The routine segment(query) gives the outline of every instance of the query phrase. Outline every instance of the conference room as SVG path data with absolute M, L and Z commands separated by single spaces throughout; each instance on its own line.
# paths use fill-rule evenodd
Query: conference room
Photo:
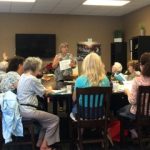
M 83 150 L 98 149 L 112 150 L 133 149 L 150 149 L 149 125 L 150 103 L 150 22 L 149 18 L 150 8 L 150 0 L 0 0 L 0 57 L 0 150 L 17 150 L 21 149 L 30 150 L 68 150 L 79 149 Z

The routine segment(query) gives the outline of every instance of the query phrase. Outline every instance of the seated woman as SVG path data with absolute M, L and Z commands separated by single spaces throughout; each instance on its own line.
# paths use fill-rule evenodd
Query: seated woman
M 126 80 L 124 76 L 121 72 L 122 72 L 122 66 L 119 62 L 115 62 L 113 66 L 112 67 L 112 73 L 111 80 L 116 80 L 120 82 L 122 82 Z
M 16 90 L 18 82 L 20 78 L 20 76 L 15 72 L 10 72 L 5 75 L 0 84 L 0 88 L 2 93 L 0 95 L 0 103 L 2 114 L 2 124 L 3 138 L 5 139 L 5 143 L 13 142 L 12 141 L 11 135 L 19 136 L 23 136 L 23 131 L 22 120 L 19 111 L 19 105 L 17 99 Z
M 23 72 L 23 66 L 24 58 L 19 56 L 16 56 L 12 58 L 9 60 L 9 63 L 7 62 L 4 63 L 7 64 L 7 68 L 5 68 L 7 73 L 3 74 L 3 76 L 1 79 L 1 75 L 0 73 L 1 82 L 3 82 L 3 80 L 4 76 L 5 76 L 10 73 L 11 75 L 11 73 L 17 75 L 13 77 L 16 77 L 16 81 L 18 76 L 20 77 L 20 76 Z M 16 88 L 14 92 L 16 93 Z M 1 88 L 0 91 L 1 93 Z
M 128 71 L 129 75 L 127 76 L 127 80 L 133 80 L 135 77 L 140 76 L 139 65 L 138 61 L 136 60 L 133 60 L 129 61 L 127 65 L 128 67 Z
M 116 61 L 112 67 L 112 74 L 116 74 L 117 72 L 117 74 L 122 72 L 122 67 L 121 63 L 117 62 Z
M 150 53 L 143 53 L 141 56 L 140 61 L 140 65 L 141 75 L 139 77 L 135 77 L 134 81 L 133 79 L 132 88 L 130 92 L 127 88 L 125 91 L 125 92 L 128 96 L 128 100 L 130 104 L 128 105 L 127 105 L 119 110 L 119 115 L 126 117 L 132 120 L 136 119 L 135 118 L 135 116 L 137 109 L 137 101 L 136 101 L 138 89 L 139 86 L 150 86 Z M 132 129 L 130 130 L 133 136 L 133 137 L 137 137 L 137 135 L 135 131 L 135 130 Z
M 17 72 L 20 76 L 23 72 L 23 66 L 24 58 L 19 56 L 16 56 L 12 58 L 9 60 L 8 69 L 7 67 L 7 72 L 11 72 L 9 71 L 13 72 Z
M 25 74 L 22 74 L 18 84 L 17 90 L 18 100 L 20 104 L 20 114 L 25 118 L 33 119 L 37 120 L 40 124 L 42 128 L 41 127 L 39 138 L 37 144 L 38 147 L 40 147 L 40 150 L 51 150 L 51 146 L 57 142 L 59 142 L 60 141 L 59 136 L 59 118 L 56 116 L 47 112 L 46 112 L 38 110 L 37 111 L 38 101 L 36 96 L 38 95 L 42 97 L 44 95 L 51 92 L 51 88 L 47 89 L 41 84 L 40 80 L 36 78 L 36 76 L 39 72 L 42 66 L 42 60 L 38 58 L 34 57 L 30 57 L 26 59 L 23 65 L 24 73 Z
M 8 66 L 8 62 L 6 61 L 1 61 L 0 64 L 0 83 L 6 74 L 6 70 Z
M 109 79 L 106 77 L 105 72 L 104 65 L 102 61 L 100 56 L 93 52 L 89 54 L 88 54 L 83 61 L 82 66 L 82 75 L 78 77 L 75 83 L 75 86 L 73 96 L 73 100 L 75 103 L 76 99 L 76 88 L 83 88 L 95 86 L 109 87 L 110 85 Z M 77 111 L 77 107 L 75 104 L 72 110 L 71 117 L 72 119 L 72 115 L 74 116 Z

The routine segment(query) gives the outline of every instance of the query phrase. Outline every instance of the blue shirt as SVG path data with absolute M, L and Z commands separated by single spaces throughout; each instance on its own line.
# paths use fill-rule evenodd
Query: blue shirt
M 84 75 L 82 75 L 78 77 L 75 83 L 75 90 L 78 86 L 78 88 L 82 88 L 91 87 L 92 86 L 88 79 L 88 77 Z M 104 79 L 99 82 L 99 86 L 102 87 L 110 87 L 110 83 L 108 78 L 105 76 Z M 95 107 L 97 107 L 98 103 L 98 95 L 96 96 Z M 100 102 L 100 106 L 102 106 L 103 100 L 103 95 L 100 96 L 101 101 Z M 92 107 L 93 101 L 93 96 L 91 96 L 90 105 L 90 107 Z M 86 102 L 87 97 L 85 97 L 85 107 L 89 106 L 88 105 L 87 100 Z M 82 94 L 79 98 L 79 103 L 82 107 L 81 101 L 82 97 Z

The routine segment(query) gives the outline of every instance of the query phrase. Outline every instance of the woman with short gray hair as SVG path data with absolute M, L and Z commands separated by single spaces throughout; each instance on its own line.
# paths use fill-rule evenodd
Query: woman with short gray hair
M 1 61 L 0 64 L 0 83 L 6 74 L 6 70 L 8 66 L 8 62 L 6 61 Z
M 37 110 L 38 102 L 36 95 L 40 96 L 41 97 L 46 94 L 51 92 L 51 88 L 47 89 L 41 84 L 40 80 L 36 78 L 37 75 L 41 69 L 42 65 L 42 61 L 40 58 L 34 57 L 28 57 L 23 64 L 24 74 L 22 74 L 18 84 L 17 90 L 18 100 L 20 104 L 20 112 L 22 116 L 22 117 L 27 118 L 34 119 L 38 121 L 41 125 L 42 126 L 37 144 L 38 147 L 40 147 L 40 150 L 51 150 L 51 145 L 52 145 L 60 141 L 59 136 L 59 119 L 58 117 L 54 115 L 43 111 Z
M 42 68 L 42 60 L 40 58 L 36 57 L 28 57 L 25 61 L 23 65 L 24 71 L 24 72 L 29 71 L 29 70 L 33 72 L 38 71 Z

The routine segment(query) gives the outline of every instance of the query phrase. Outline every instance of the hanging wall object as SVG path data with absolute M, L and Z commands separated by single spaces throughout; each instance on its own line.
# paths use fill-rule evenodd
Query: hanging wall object
M 96 42 L 90 41 L 91 42 L 88 41 L 86 42 L 81 42 L 77 43 L 77 59 L 80 61 L 82 61 L 86 56 L 87 55 L 91 52 L 93 51 L 94 52 L 98 54 L 99 55 L 101 55 L 101 44 Z

